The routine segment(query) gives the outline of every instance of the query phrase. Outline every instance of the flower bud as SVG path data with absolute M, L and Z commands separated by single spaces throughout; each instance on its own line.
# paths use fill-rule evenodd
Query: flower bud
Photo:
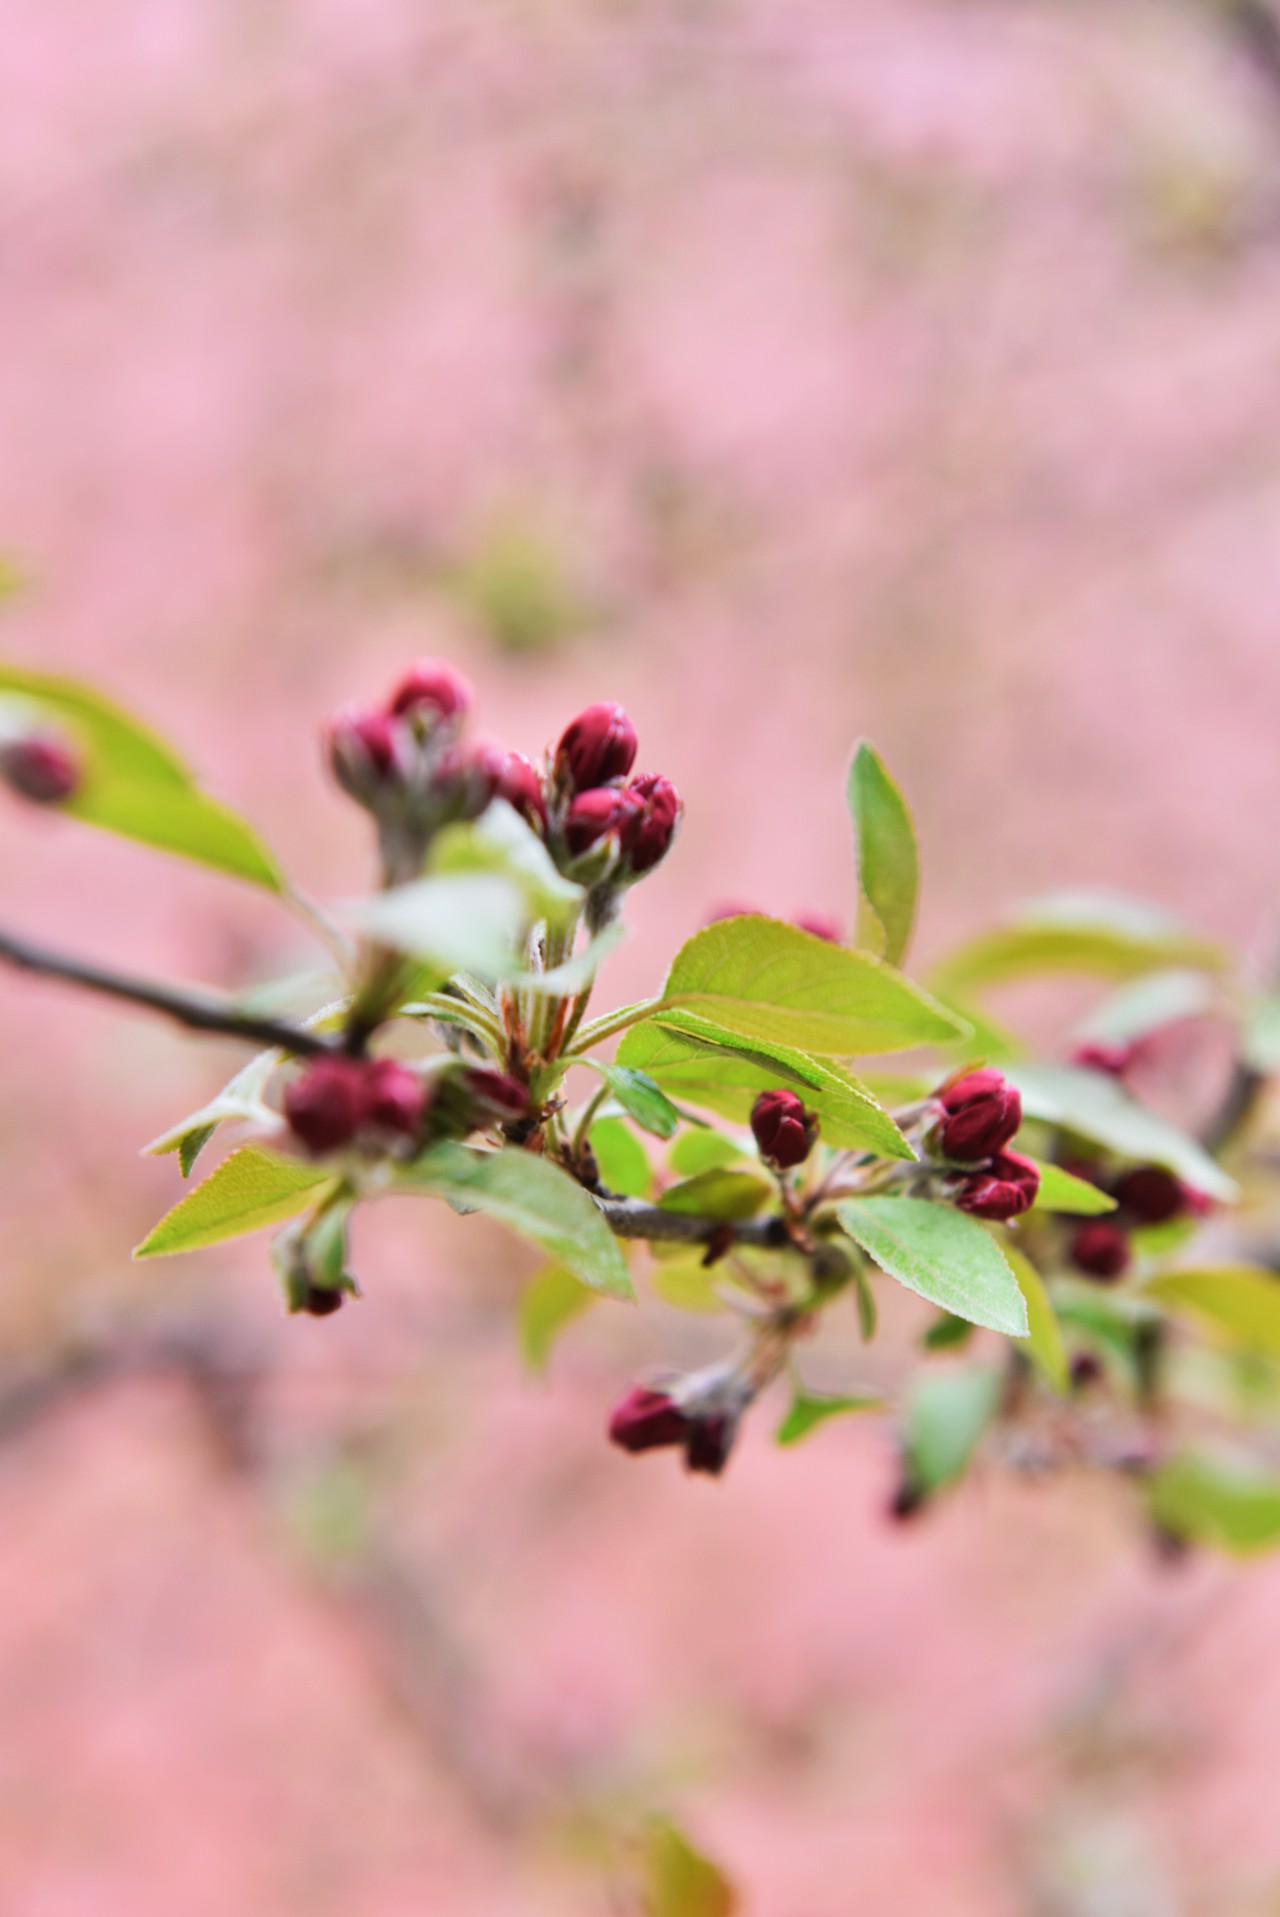
M 988 1169 L 970 1175 L 964 1182 L 956 1198 L 956 1206 L 974 1216 L 998 1222 L 1005 1222 L 1024 1213 L 1033 1204 L 1039 1188 L 1040 1174 L 1035 1162 L 1017 1153 L 1004 1151 L 993 1155 Z
M 516 752 L 507 752 L 498 781 L 496 796 L 505 800 L 537 831 L 545 833 L 547 822 L 547 809 L 541 777 L 534 765 L 526 756 Z
M 312 1060 L 301 1075 L 286 1088 L 283 1101 L 285 1118 L 292 1132 L 311 1153 L 325 1154 L 351 1143 L 366 1114 L 366 1088 L 365 1061 L 337 1056 Z
M 1121 1209 L 1138 1225 L 1153 1226 L 1174 1220 L 1188 1209 L 1188 1193 L 1179 1179 L 1163 1167 L 1152 1164 L 1138 1167 L 1126 1173 L 1115 1186 L 1115 1195 Z
M 489 1068 L 476 1066 L 466 1068 L 459 1077 L 471 1101 L 473 1129 L 490 1122 L 517 1122 L 528 1114 L 530 1103 L 529 1087 L 512 1076 Z
M 643 1387 L 634 1387 L 612 1413 L 607 1433 L 611 1441 L 628 1452 L 640 1453 L 649 1449 L 685 1443 L 692 1422 L 667 1392 Z
M 826 942 L 838 945 L 843 944 L 843 928 L 837 921 L 827 915 L 806 913 L 795 916 L 792 922 L 794 926 Z
M 419 1132 L 428 1102 L 426 1086 L 422 1077 L 395 1059 L 383 1058 L 369 1063 L 364 1074 L 363 1091 L 364 1104 L 363 1121 L 381 1130 L 411 1137 Z
M 681 799 L 674 785 L 662 775 L 644 775 L 631 781 L 624 793 L 640 803 L 623 821 L 620 830 L 622 848 L 631 872 L 637 876 L 647 873 L 661 861 L 672 843 L 682 811 Z
M 39 805 L 57 805 L 74 796 L 81 782 L 82 770 L 79 761 L 69 746 L 56 736 L 45 734 L 30 734 L 7 741 L 0 749 L 0 777 L 16 795 Z
M 597 845 L 611 833 L 621 834 L 638 808 L 638 801 L 624 789 L 602 787 L 582 792 L 572 802 L 564 821 L 564 835 L 566 846 L 573 857 L 578 858 Z
M 1022 1110 L 1020 1094 L 996 1070 L 984 1069 L 973 1071 L 941 1089 L 938 1096 L 944 1115 L 939 1127 L 938 1142 L 945 1157 L 972 1163 L 990 1158 L 1008 1144 L 1020 1127 Z
M 1084 1221 L 1073 1233 L 1069 1247 L 1070 1260 L 1081 1272 L 1108 1283 L 1122 1274 L 1132 1260 L 1128 1237 L 1122 1228 L 1110 1219 L 1098 1217 Z
M 818 1120 L 806 1110 L 798 1096 L 790 1090 L 780 1088 L 761 1092 L 753 1104 L 750 1118 L 751 1128 L 762 1157 L 776 1169 L 787 1170 L 796 1167 L 808 1157 L 818 1135 Z
M 1101 1362 L 1093 1352 L 1082 1351 L 1075 1354 L 1070 1361 L 1069 1374 L 1071 1389 L 1075 1392 L 1085 1391 L 1100 1382 L 1104 1374 Z
M 634 728 L 624 709 L 618 703 L 606 702 L 588 707 L 565 729 L 556 748 L 555 763 L 557 778 L 573 792 L 583 792 L 627 776 L 634 762 L 638 743 Z
M 469 710 L 473 699 L 473 690 L 468 680 L 447 663 L 430 659 L 416 661 L 393 692 L 387 709 L 396 717 L 411 715 L 445 721 L 459 719 Z
M 722 1473 L 736 1439 L 739 1421 L 738 1415 L 730 1411 L 719 1411 L 692 1418 L 685 1444 L 685 1460 L 688 1471 L 718 1476 Z
M 441 822 L 469 822 L 480 817 L 498 792 L 504 771 L 507 756 L 502 748 L 489 741 L 464 741 L 449 746 L 440 756 L 431 773 L 430 789 L 436 815 Z
M 369 806 L 399 784 L 403 773 L 400 727 L 386 714 L 369 708 L 347 707 L 334 716 L 325 729 L 325 744 L 329 764 L 337 784 L 359 803 Z

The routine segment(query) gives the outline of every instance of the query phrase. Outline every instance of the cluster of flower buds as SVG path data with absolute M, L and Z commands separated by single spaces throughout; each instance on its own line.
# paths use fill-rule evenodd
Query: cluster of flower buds
M 754 1102 L 750 1117 L 751 1128 L 761 1157 L 775 1170 L 780 1172 L 793 1169 L 803 1163 L 812 1150 L 817 1139 L 819 1127 L 817 1118 L 807 1111 L 799 1097 L 790 1090 L 780 1088 L 761 1092 Z
M 953 1191 L 957 1207 L 983 1219 L 1006 1222 L 1026 1212 L 1035 1201 L 1041 1179 L 1035 1162 L 1007 1148 L 1022 1123 L 1021 1095 L 994 1068 L 975 1069 L 943 1084 L 933 1096 L 932 1149 L 952 1166 L 967 1168 Z
M 79 759 L 69 744 L 53 733 L 37 731 L 8 738 L 0 746 L 0 779 L 16 795 L 32 803 L 47 806 L 63 804 L 76 795 L 84 774 Z
M 735 1367 L 721 1364 L 678 1380 L 666 1387 L 634 1387 L 614 1410 L 608 1426 L 609 1439 L 623 1450 L 636 1454 L 660 1447 L 682 1448 L 687 1470 L 717 1476 L 723 1471 L 735 1441 L 742 1415 L 755 1393 Z
M 417 874 L 432 834 L 444 825 L 477 819 L 497 795 L 508 796 L 519 787 L 523 762 L 491 742 L 460 737 L 472 700 L 471 686 L 461 674 L 445 663 L 424 659 L 410 669 L 383 705 L 350 707 L 338 712 L 325 731 L 329 765 L 341 788 L 373 814 L 378 823 L 388 870 L 397 880 Z
M 540 793 L 542 816 L 554 856 L 566 875 L 587 886 L 620 888 L 647 874 L 664 858 L 673 841 L 683 809 L 674 785 L 661 774 L 632 775 L 638 741 L 632 722 L 619 704 L 607 702 L 588 707 L 567 726 L 554 751 L 546 787 Z M 532 793 L 520 808 L 528 818 Z
M 1101 1282 L 1112 1282 L 1127 1270 L 1133 1258 L 1131 1235 L 1135 1230 L 1170 1223 L 1187 1216 L 1202 1214 L 1208 1201 L 1162 1166 L 1146 1163 L 1112 1176 L 1093 1162 L 1069 1167 L 1117 1199 L 1116 1212 L 1086 1220 L 1075 1228 L 1068 1245 L 1068 1257 L 1077 1270 Z
M 292 1134 L 307 1151 L 319 1157 L 351 1146 L 392 1147 L 419 1139 L 430 1102 L 424 1078 L 396 1060 L 333 1056 L 314 1060 L 287 1086 L 283 1100 L 284 1117 Z

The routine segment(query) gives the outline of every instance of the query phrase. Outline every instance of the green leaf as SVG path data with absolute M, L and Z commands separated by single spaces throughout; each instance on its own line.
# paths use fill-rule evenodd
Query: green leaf
M 83 774 L 79 789 L 58 808 L 82 821 L 280 893 L 286 888 L 283 876 L 269 851 L 244 820 L 200 790 L 190 769 L 160 737 L 86 684 L 13 666 L 0 666 L 0 725 L 9 730 L 34 720 L 47 722 L 70 739 L 81 759 Z
M 700 1247 L 696 1252 L 682 1251 L 678 1257 L 656 1259 L 649 1276 L 650 1288 L 666 1303 L 677 1309 L 701 1315 L 718 1314 L 726 1308 L 718 1289 L 724 1282 L 724 1274 L 719 1265 L 704 1266 Z
M 177 1145 L 181 1175 L 184 1180 L 188 1179 L 200 1154 L 218 1130 L 216 1122 L 209 1122 L 185 1132 Z
M 634 1292 L 623 1256 L 601 1212 L 581 1186 L 551 1161 L 514 1148 L 497 1152 L 476 1150 L 448 1142 L 433 1146 L 399 1176 L 396 1189 L 425 1191 L 442 1197 L 459 1213 L 483 1212 L 532 1242 L 589 1288 L 618 1298 L 633 1299 Z
M 1006 1077 L 1020 1090 L 1025 1116 L 1070 1129 L 1125 1158 L 1162 1165 L 1194 1188 L 1209 1196 L 1229 1202 L 1238 1196 L 1238 1188 L 1196 1141 L 1136 1103 L 1106 1074 L 1069 1067 L 1012 1063 L 1005 1067 Z
M 827 1420 L 840 1414 L 882 1409 L 884 1398 L 872 1393 L 837 1396 L 818 1395 L 798 1390 L 776 1434 L 776 1442 L 782 1446 L 788 1446 L 798 1442 Z
M 1156 972 L 1136 979 L 1108 996 L 1075 1030 L 1079 1041 L 1130 1042 L 1169 1023 L 1203 1014 L 1212 1009 L 1219 999 L 1221 986 L 1204 972 L 1182 969 Z
M 233 1152 L 214 1172 L 165 1215 L 133 1253 L 138 1258 L 167 1255 L 217 1243 L 290 1218 L 329 1194 L 338 1182 L 330 1169 L 270 1153 L 254 1145 Z
M 1031 1359 L 1051 1389 L 1060 1395 L 1067 1395 L 1070 1385 L 1069 1365 L 1061 1328 L 1041 1275 L 1028 1258 L 1016 1247 L 1009 1245 L 1005 1247 L 1005 1256 L 1022 1292 L 1026 1304 L 1029 1328 L 1029 1346 Z
M 977 1447 L 999 1407 L 1002 1387 L 1001 1373 L 995 1368 L 973 1369 L 921 1372 L 912 1384 L 905 1402 L 902 1441 L 909 1482 L 922 1493 L 933 1493 L 955 1483 L 964 1474 Z
M 867 741 L 861 741 L 855 750 L 847 785 L 847 798 L 854 830 L 860 898 L 858 944 L 896 965 L 901 963 L 909 943 L 916 910 L 919 870 L 915 831 L 904 799 L 878 755 Z
M 855 1270 L 854 1277 L 855 1294 L 860 1334 L 863 1343 L 869 1343 L 875 1338 L 878 1323 L 878 1311 L 874 1293 L 865 1267 L 859 1264 Z
M 930 1326 L 921 1341 L 923 1348 L 930 1352 L 961 1348 L 971 1340 L 976 1328 L 971 1322 L 957 1317 L 948 1312 L 942 1312 Z
M 1116 1200 L 1089 1182 L 1053 1164 L 1036 1160 L 1040 1175 L 1040 1184 L 1032 1210 L 1083 1215 L 1097 1215 L 1116 1209 Z
M 675 1825 L 662 1819 L 653 1824 L 646 1838 L 643 1873 L 644 1889 L 644 1917 L 733 1917 L 739 1907 L 736 1892 L 718 1867 L 696 1849 Z
M 916 1155 L 892 1119 L 855 1076 L 832 1064 L 770 1039 L 746 1039 L 697 1015 L 671 1013 L 629 1031 L 617 1051 L 620 1064 L 643 1071 L 673 1096 L 745 1123 L 758 1091 L 784 1085 L 796 1090 L 820 1122 L 823 1142 L 839 1148 L 870 1150 L 884 1157 L 910 1159 Z
M 653 1182 L 653 1170 L 643 1146 L 629 1126 L 619 1117 L 605 1116 L 597 1119 L 591 1129 L 590 1140 L 602 1184 L 607 1190 L 622 1196 L 647 1197 Z
M 1024 1297 L 998 1243 L 976 1220 L 953 1208 L 924 1199 L 875 1197 L 847 1200 L 836 1209 L 842 1227 L 886 1273 L 931 1302 L 971 1322 L 1018 1338 L 1030 1334 Z
M 541 836 L 504 800 L 493 801 L 478 821 L 446 827 L 434 837 L 426 877 L 485 876 L 504 878 L 521 890 L 530 919 L 545 919 L 561 925 L 577 918 L 586 897 L 583 888 L 560 875 Z
M 269 1050 L 257 1055 L 231 1079 L 213 1099 L 143 1147 L 145 1155 L 165 1155 L 178 1152 L 183 1178 L 187 1177 L 196 1158 L 221 1123 L 239 1121 L 262 1124 L 277 1124 L 279 1116 L 265 1104 L 265 1092 L 269 1081 L 280 1064 L 282 1055 L 278 1050 Z
M 685 1130 L 673 1142 L 667 1154 L 667 1163 L 674 1172 L 685 1177 L 735 1164 L 745 1156 L 745 1148 L 727 1136 L 708 1127 L 696 1126 Z
M 1144 903 L 1103 894 L 1062 893 L 1028 903 L 1013 923 L 982 935 L 953 953 L 931 976 L 931 986 L 945 996 L 966 995 L 1029 976 L 1060 974 L 1083 974 L 1121 980 L 1176 966 L 1218 971 L 1227 963 L 1221 949 L 1187 931 L 1176 921 Z
M 657 1012 L 677 1010 L 694 1013 L 746 1038 L 776 1042 L 823 1056 L 847 1056 L 900 1050 L 962 1038 L 969 1028 L 903 976 L 865 953 L 851 951 L 776 920 L 754 915 L 719 921 L 698 931 L 676 954 Z
M 433 964 L 441 980 L 463 970 L 491 982 L 520 970 L 516 949 L 528 912 L 523 888 L 509 877 L 487 872 L 462 872 L 416 880 L 344 907 L 343 917 L 351 926 L 384 944 Z
M 520 1351 L 526 1366 L 534 1373 L 541 1374 L 546 1370 L 553 1346 L 565 1327 L 584 1312 L 597 1296 L 574 1276 L 557 1265 L 548 1265 L 535 1274 L 522 1290 L 517 1319 Z
M 754 1216 L 771 1200 L 775 1189 L 769 1181 L 750 1173 L 728 1169 L 713 1169 L 696 1175 L 669 1188 L 659 1200 L 660 1208 L 669 1211 L 730 1222 Z
M 1244 1265 L 1168 1271 L 1146 1282 L 1140 1295 L 1174 1311 L 1183 1312 L 1212 1327 L 1249 1350 L 1280 1358 L 1280 1278 L 1265 1270 Z
M 1186 1451 L 1170 1460 L 1155 1475 L 1149 1485 L 1149 1506 L 1154 1523 L 1172 1534 L 1219 1548 L 1234 1556 L 1246 1557 L 1280 1544 L 1280 1477 L 1253 1463 L 1203 1451 Z
M 666 1095 L 646 1073 L 616 1064 L 606 1064 L 593 1059 L 584 1061 L 601 1076 L 612 1092 L 615 1099 L 641 1128 L 663 1140 L 672 1138 L 679 1127 L 680 1115 Z

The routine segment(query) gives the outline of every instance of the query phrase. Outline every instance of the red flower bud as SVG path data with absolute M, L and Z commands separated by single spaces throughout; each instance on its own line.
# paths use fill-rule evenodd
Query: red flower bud
M 625 793 L 639 802 L 637 808 L 624 819 L 621 828 L 622 847 L 632 873 L 639 876 L 654 868 L 666 854 L 673 839 L 682 811 L 681 799 L 674 785 L 662 775 L 643 775 L 630 782 Z
M 366 1113 L 365 1061 L 340 1057 L 315 1059 L 286 1089 L 283 1102 L 285 1117 L 296 1138 L 313 1153 L 321 1154 L 341 1148 L 352 1141 Z
M 1132 1062 L 1134 1049 L 1132 1045 L 1120 1042 L 1098 1041 L 1081 1043 L 1070 1054 L 1069 1062 L 1078 1069 L 1092 1070 L 1119 1078 L 1126 1073 Z
M 505 758 L 498 782 L 496 795 L 511 805 L 536 831 L 545 832 L 547 821 L 547 809 L 541 778 L 536 768 L 528 758 L 518 752 L 508 752 Z
M 15 794 L 33 803 L 44 805 L 60 804 L 75 795 L 81 781 L 81 767 L 71 748 L 58 738 L 50 735 L 32 734 L 7 742 L 0 750 L 0 776 Z
M 367 708 L 351 707 L 342 710 L 330 720 L 325 730 L 325 743 L 329 764 L 337 783 L 358 802 L 366 804 L 382 789 L 389 787 L 400 775 L 400 727 L 384 713 Z
M 473 690 L 468 680 L 448 664 L 437 660 L 425 659 L 416 662 L 397 686 L 389 702 L 388 710 L 392 715 L 431 714 L 441 720 L 455 719 L 466 713 L 472 704 Z
M 1115 1187 L 1115 1195 L 1122 1210 L 1138 1225 L 1157 1225 L 1175 1219 L 1188 1209 L 1189 1195 L 1179 1179 L 1164 1168 L 1156 1165 L 1144 1165 L 1127 1172 Z
M 721 1474 L 731 1452 L 737 1433 L 739 1419 L 736 1414 L 724 1410 L 693 1417 L 685 1442 L 685 1461 L 688 1470 L 715 1476 Z
M 364 1121 L 382 1130 L 413 1136 L 419 1131 L 427 1106 L 427 1091 L 423 1079 L 397 1060 L 385 1058 L 373 1061 L 367 1066 L 364 1077 Z
M 530 1098 L 528 1087 L 512 1076 L 484 1067 L 468 1067 L 460 1076 L 473 1104 L 473 1128 L 489 1121 L 515 1122 L 526 1116 L 529 1110 Z
M 342 1307 L 345 1293 L 339 1288 L 311 1283 L 300 1287 L 289 1307 L 291 1311 L 322 1318 L 333 1314 Z
M 567 848 L 573 857 L 580 857 L 612 832 L 621 834 L 640 803 L 625 789 L 602 787 L 580 793 L 571 803 L 564 824 L 564 835 Z
M 1022 1111 L 1020 1094 L 996 1070 L 982 1069 L 965 1075 L 942 1089 L 938 1097 L 945 1116 L 939 1128 L 939 1144 L 946 1157 L 966 1162 L 988 1159 L 1008 1144 L 1021 1125 Z
M 843 928 L 838 922 L 824 914 L 798 914 L 792 921 L 796 928 L 800 929 L 824 941 L 838 945 L 843 943 Z
M 772 1165 L 781 1170 L 795 1168 L 809 1156 L 818 1134 L 818 1122 L 793 1091 L 780 1088 L 761 1092 L 753 1104 L 750 1118 L 751 1128 L 761 1155 Z
M 637 1386 L 631 1390 L 613 1412 L 608 1428 L 609 1439 L 628 1452 L 639 1453 L 649 1449 L 685 1443 L 692 1421 L 666 1392 Z
M 1125 1231 L 1110 1219 L 1101 1217 L 1088 1220 L 1077 1227 L 1070 1241 L 1069 1255 L 1073 1264 L 1081 1271 L 1102 1281 L 1112 1281 L 1126 1269 L 1131 1259 L 1131 1249 Z
M 505 769 L 507 755 L 502 748 L 489 741 L 464 741 L 449 746 L 441 755 L 432 773 L 432 789 L 439 815 L 453 822 L 466 822 L 479 818 L 497 794 Z
M 631 770 L 637 752 L 637 737 L 629 717 L 619 704 L 607 702 L 588 707 L 566 728 L 556 748 L 555 763 L 557 776 L 573 791 L 580 792 L 604 785 L 610 780 L 624 778 Z
M 956 1199 L 958 1207 L 974 1216 L 999 1222 L 1005 1222 L 1024 1213 L 1033 1204 L 1039 1188 L 1040 1174 L 1035 1163 L 1017 1152 L 1001 1152 L 994 1155 L 987 1170 L 970 1175 L 965 1181 Z

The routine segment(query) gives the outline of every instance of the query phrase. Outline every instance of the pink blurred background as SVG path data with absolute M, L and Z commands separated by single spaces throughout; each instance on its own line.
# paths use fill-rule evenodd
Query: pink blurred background
M 381 691 L 407 656 L 447 653 L 477 680 L 485 729 L 534 750 L 588 699 L 620 697 L 689 805 L 679 851 L 638 897 L 607 1002 L 651 989 L 673 944 L 720 900 L 851 914 L 852 869 L 840 791 L 851 739 L 869 732 L 912 796 L 925 853 L 924 959 L 1021 893 L 1081 883 L 1136 888 L 1251 952 L 1271 943 L 1280 902 L 1276 735 L 1280 709 L 1280 102 L 1249 6 L 794 0 L 122 1 L 60 0 L 14 13 L 0 43 L 0 541 L 30 582 L 8 615 L 7 655 L 93 677 L 172 734 L 316 892 L 350 894 L 365 875 L 362 824 L 322 780 L 315 727 L 336 702 Z M 1111 1489 L 982 1482 L 919 1531 L 885 1526 L 888 1434 L 852 1420 L 779 1454 L 762 1420 L 719 1485 L 609 1451 L 599 1433 L 610 1399 L 646 1363 L 716 1350 L 720 1328 L 662 1308 L 595 1310 L 568 1334 L 544 1383 L 520 1371 L 511 1312 L 528 1259 L 481 1225 L 406 1206 L 371 1219 L 357 1247 L 368 1298 L 330 1322 L 283 1322 L 261 1242 L 133 1269 L 127 1249 L 175 1196 L 175 1167 L 134 1150 L 217 1088 L 238 1054 L 0 976 L 4 1238 L 0 1314 L 0 1906 L 6 1917 L 630 1916 L 596 1836 L 666 1808 L 740 1881 L 747 1917 L 929 1911 L 931 1917 L 1254 1917 L 1280 1909 L 1280 1568 L 1158 1567 Z M 0 823 L 6 921 L 115 961 L 236 986 L 315 959 L 279 909 L 233 885 L 10 807 Z

